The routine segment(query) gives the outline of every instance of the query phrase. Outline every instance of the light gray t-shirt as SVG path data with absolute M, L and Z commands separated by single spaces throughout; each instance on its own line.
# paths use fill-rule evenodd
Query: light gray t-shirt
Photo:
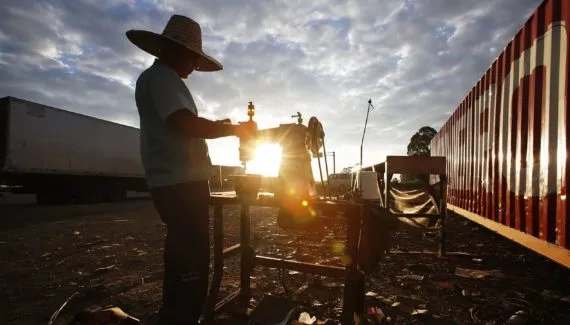
M 164 63 L 156 60 L 153 65 L 141 73 L 136 83 L 135 97 L 140 119 L 140 149 L 142 162 L 146 172 L 146 179 L 150 188 L 179 184 L 190 181 L 209 180 L 211 171 L 211 162 L 206 141 L 199 138 L 191 138 L 178 134 L 166 125 L 166 118 L 175 111 L 181 109 L 187 109 L 198 117 L 198 111 L 191 94 L 188 88 L 176 72 Z

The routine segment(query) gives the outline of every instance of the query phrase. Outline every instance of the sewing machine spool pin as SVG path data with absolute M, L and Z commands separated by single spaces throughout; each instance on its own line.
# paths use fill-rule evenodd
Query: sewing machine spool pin
M 248 111 L 249 121 L 253 122 L 253 117 L 255 114 L 255 107 L 251 101 L 250 101 L 248 105 Z
M 240 139 L 239 158 L 245 168 L 248 161 L 250 161 L 254 158 L 256 145 L 255 141 L 255 137 L 244 139 Z M 251 101 L 249 101 L 247 109 L 247 114 L 250 120 L 243 122 L 239 122 L 239 124 L 248 125 L 253 131 L 257 131 L 257 123 L 253 119 L 255 112 L 255 107 Z
M 302 118 L 302 114 L 299 112 L 298 111 L 296 115 L 292 115 L 291 117 L 293 118 L 297 118 L 297 120 L 298 124 L 302 124 L 303 119 Z

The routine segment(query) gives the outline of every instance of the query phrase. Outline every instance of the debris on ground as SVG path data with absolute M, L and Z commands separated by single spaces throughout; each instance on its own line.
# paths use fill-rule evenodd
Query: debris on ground
M 306 324 L 311 325 L 315 323 L 316 321 L 316 317 L 314 316 L 311 317 L 309 313 L 305 312 L 302 312 L 299 317 L 297 321 L 300 324 Z
M 545 289 L 541 292 L 541 296 L 545 297 L 546 299 L 553 300 L 557 300 L 562 301 L 568 303 L 570 303 L 570 295 L 566 296 L 564 296 L 557 294 L 550 290 L 546 289 Z
M 423 281 L 424 277 L 425 276 L 410 274 L 406 275 L 401 275 L 396 277 L 397 279 L 404 280 L 408 280 Z
M 127 313 L 141 319 L 157 312 L 161 301 L 163 268 L 162 264 L 165 228 L 156 213 L 151 201 L 138 200 L 100 205 L 43 207 L 37 206 L 0 206 L 3 221 L 0 225 L 0 254 L 4 259 L 0 267 L 1 289 L 4 297 L 0 314 L 0 324 L 27 325 L 43 325 L 70 295 L 79 292 L 61 312 L 55 325 L 65 325 L 75 313 L 92 305 L 119 305 Z M 376 270 L 366 278 L 365 287 L 367 307 L 376 307 L 384 316 L 381 325 L 427 324 L 504 324 L 511 318 L 528 320 L 526 324 L 570 324 L 570 271 L 462 218 L 450 213 L 448 220 L 447 243 L 450 252 L 443 259 L 437 256 L 438 239 L 421 235 L 422 231 L 403 225 L 392 235 L 393 246 Z M 299 312 L 307 312 L 314 325 L 337 324 L 342 311 L 343 278 L 332 278 L 284 270 L 256 267 L 253 272 L 250 308 L 256 310 L 265 295 L 288 297 L 297 308 L 292 321 L 299 322 Z M 252 234 L 261 239 L 255 244 L 257 254 L 298 260 L 302 262 L 342 266 L 342 256 L 338 248 L 346 236 L 346 226 L 341 217 L 330 222 L 322 234 L 287 231 L 278 228 L 275 221 L 276 209 L 251 207 Z M 239 288 L 239 256 L 225 260 L 219 300 Z M 239 207 L 226 207 L 224 211 L 224 246 L 230 246 L 239 243 Z M 216 324 L 227 325 L 240 325 L 248 323 L 229 313 L 219 313 Z M 33 218 L 22 218 L 23 214 L 37 216 Z
M 460 267 L 456 268 L 455 275 L 462 277 L 476 279 L 483 279 L 487 277 L 504 278 L 504 275 L 501 270 L 496 269 L 490 270 L 482 270 L 463 268 L 458 268 Z
M 523 325 L 527 324 L 529 319 L 527 314 L 524 310 L 520 310 L 516 312 L 515 313 L 515 314 L 510 317 L 505 324 L 508 325 Z
M 112 264 L 114 265 L 105 266 L 107 267 L 102 267 L 95 269 L 95 274 L 100 274 L 111 270 L 115 268 L 116 266 L 116 264 Z
M 463 289 L 461 292 L 464 297 L 479 297 L 481 294 L 481 292 L 477 291 L 472 291 L 467 289 Z

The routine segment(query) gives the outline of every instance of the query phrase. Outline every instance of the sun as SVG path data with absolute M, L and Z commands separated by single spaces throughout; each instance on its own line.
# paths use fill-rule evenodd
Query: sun
M 281 147 L 276 144 L 259 144 L 256 150 L 254 159 L 248 162 L 246 166 L 246 174 L 256 174 L 264 176 L 274 177 L 278 176 L 278 174 L 281 156 Z

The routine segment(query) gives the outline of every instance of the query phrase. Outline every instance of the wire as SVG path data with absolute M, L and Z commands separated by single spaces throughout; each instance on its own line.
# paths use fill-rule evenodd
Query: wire
M 58 310 L 53 313 L 48 324 L 51 325 L 53 324 L 60 313 L 63 309 L 68 303 L 72 298 L 78 294 L 78 292 L 75 292 L 60 306 Z
M 496 320 L 500 319 L 505 309 L 513 310 L 516 309 L 527 311 L 529 319 L 534 313 L 534 309 L 533 305 L 529 302 L 523 299 L 519 298 L 498 298 L 487 303 L 480 305 L 474 307 L 470 309 L 470 315 L 473 321 L 477 322 L 482 321 L 487 321 Z

